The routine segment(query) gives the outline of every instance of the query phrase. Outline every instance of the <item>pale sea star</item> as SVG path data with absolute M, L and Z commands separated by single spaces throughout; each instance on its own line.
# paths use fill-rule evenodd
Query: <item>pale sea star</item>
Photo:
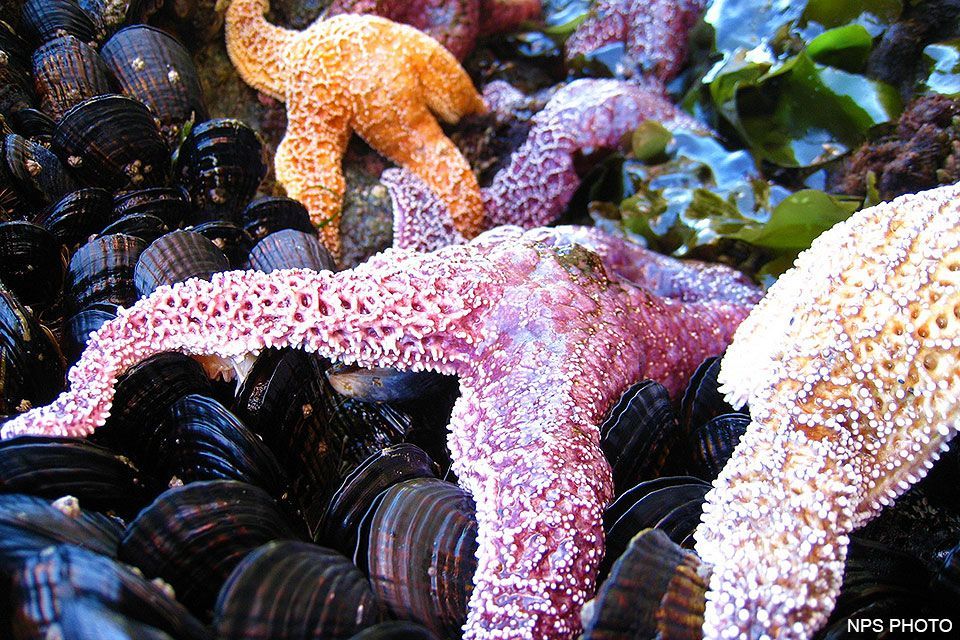
M 106 421 L 118 374 L 161 350 L 235 357 L 267 347 L 294 346 L 360 365 L 434 370 L 460 376 L 461 393 L 451 417 L 449 445 L 458 479 L 476 500 L 478 525 L 478 567 L 469 606 L 465 638 L 569 638 L 576 632 L 581 604 L 591 595 L 603 547 L 601 513 L 613 491 L 610 469 L 599 447 L 598 421 L 631 382 L 652 376 L 676 395 L 703 357 L 720 352 L 760 293 L 741 276 L 724 267 L 677 262 L 594 230 L 569 228 L 523 231 L 512 226 L 489 232 L 468 243 L 427 254 L 391 249 L 350 271 L 228 272 L 159 289 L 97 330 L 69 377 L 71 388 L 51 404 L 18 417 L 2 426 L 3 438 L 24 432 L 84 435 Z
M 452 123 L 468 114 L 485 112 L 485 105 L 457 60 L 436 41 L 414 28 L 375 16 L 343 15 L 316 22 L 303 32 L 285 29 L 267 22 L 264 15 L 268 8 L 268 0 L 233 0 L 227 10 L 225 31 L 228 54 L 244 81 L 257 89 L 287 103 L 288 126 L 275 158 L 276 176 L 290 196 L 303 202 L 328 249 L 339 255 L 339 217 L 345 186 L 340 162 L 352 131 L 390 160 L 416 173 L 447 203 L 457 229 L 470 238 L 477 234 L 482 216 L 479 187 L 470 166 L 440 128 L 436 118 Z
M 956 431 L 960 407 L 960 188 L 954 185 L 900 198 L 862 211 L 822 234 L 772 288 L 739 330 L 722 363 L 721 388 L 734 405 L 749 401 L 753 422 L 708 495 L 695 549 L 711 567 L 704 626 L 706 638 L 746 637 L 807 638 L 825 622 L 835 602 L 843 573 L 849 535 L 926 474 Z

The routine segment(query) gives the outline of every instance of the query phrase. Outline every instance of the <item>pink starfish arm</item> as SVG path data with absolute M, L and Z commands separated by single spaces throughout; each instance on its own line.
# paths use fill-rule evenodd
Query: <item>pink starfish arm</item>
M 515 31 L 521 27 L 522 23 L 537 19 L 542 12 L 541 0 L 479 0 L 480 14 L 479 32 L 480 36 Z
M 566 57 L 568 61 L 578 55 L 585 55 L 603 46 L 622 42 L 626 47 L 627 62 L 635 68 L 624 70 L 666 82 L 675 76 L 684 62 L 687 47 L 688 33 L 703 11 L 706 0 L 596 0 L 593 4 L 587 18 L 566 41 Z
M 53 403 L 19 416 L 2 427 L 3 438 L 22 433 L 86 434 L 105 422 L 118 375 L 135 363 L 165 350 L 233 357 L 268 347 L 298 347 L 361 365 L 435 370 L 460 376 L 462 395 L 454 409 L 449 438 L 457 473 L 478 504 L 478 570 L 468 612 L 467 638 L 569 638 L 577 631 L 579 608 L 591 593 L 602 550 L 601 511 L 611 496 L 610 470 L 599 449 L 598 424 L 603 413 L 629 384 L 642 377 L 658 377 L 674 395 L 704 356 L 721 352 L 759 294 L 728 270 L 677 263 L 661 278 L 658 257 L 601 233 L 562 228 L 523 233 L 519 228 L 500 228 L 466 244 L 424 255 L 392 249 L 351 270 L 339 273 L 292 270 L 271 273 L 231 272 L 159 289 L 96 331 L 70 376 L 71 388 Z M 631 282 L 605 267 L 599 255 L 570 239 L 592 243 L 614 259 L 621 255 Z M 626 265 L 626 255 L 651 265 Z
M 614 148 L 621 143 L 623 136 L 635 129 L 641 122 L 650 119 L 658 120 L 668 127 L 704 128 L 695 119 L 681 112 L 657 91 L 622 81 L 605 79 L 582 79 L 573 82 L 558 91 L 533 120 L 533 127 L 523 145 L 513 153 L 509 165 L 497 173 L 491 185 L 483 191 L 487 228 L 503 224 L 515 224 L 530 228 L 553 222 L 567 205 L 580 183 L 574 164 L 574 154 L 579 151 Z
M 423 181 L 410 171 L 398 169 L 388 169 L 382 173 L 380 180 L 388 189 L 393 205 L 393 247 L 423 252 L 428 252 L 447 246 L 465 243 L 465 239 L 456 229 L 448 209 L 432 190 Z

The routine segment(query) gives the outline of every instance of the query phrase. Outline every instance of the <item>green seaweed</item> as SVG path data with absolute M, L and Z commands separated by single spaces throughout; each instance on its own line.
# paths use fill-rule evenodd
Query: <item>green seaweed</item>
M 941 94 L 955 98 L 960 97 L 960 39 L 954 39 L 948 41 L 932 44 L 924 48 L 923 55 L 928 64 L 928 75 L 921 86 L 922 90 Z

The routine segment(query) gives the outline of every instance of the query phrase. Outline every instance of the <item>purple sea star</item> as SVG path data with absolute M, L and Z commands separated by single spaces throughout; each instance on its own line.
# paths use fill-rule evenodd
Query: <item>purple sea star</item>
M 428 34 L 445 46 L 456 57 L 461 61 L 474 49 L 478 36 L 515 30 L 525 21 L 535 19 L 541 12 L 540 0 L 333 0 L 325 14 L 330 17 L 346 13 L 357 14 L 373 14 L 413 26 Z
M 850 532 L 863 525 L 926 474 L 957 430 L 960 362 L 960 184 L 907 196 L 859 212 L 823 234 L 770 289 L 766 297 L 741 325 L 721 364 L 721 389 L 735 407 L 748 399 L 753 421 L 707 497 L 700 527 L 696 530 L 696 551 L 711 567 L 703 629 L 706 638 L 774 637 L 786 640 L 809 638 L 827 619 L 840 589 Z
M 460 376 L 461 393 L 451 417 L 449 445 L 458 479 L 477 501 L 478 561 L 465 635 L 467 639 L 569 638 L 577 631 L 580 606 L 591 595 L 603 547 L 601 512 L 612 495 L 611 471 L 600 451 L 598 421 L 630 383 L 649 376 L 658 380 L 675 396 L 703 357 L 721 352 L 760 293 L 744 277 L 722 266 L 677 262 L 589 228 L 523 230 L 508 226 L 483 234 L 471 242 L 427 254 L 391 249 L 348 271 L 229 272 L 160 288 L 100 327 L 68 377 L 72 387 L 48 406 L 37 408 L 3 425 L 2 437 L 24 433 L 84 435 L 103 424 L 110 409 L 117 377 L 134 364 L 165 350 L 233 358 L 268 347 L 298 347 L 349 363 L 417 370 L 429 369 Z
M 666 83 L 676 75 L 683 63 L 686 55 L 688 32 L 700 16 L 706 4 L 706 0 L 596 0 L 592 5 L 587 18 L 566 41 L 566 57 L 568 62 L 577 55 L 586 55 L 603 46 L 619 43 L 625 44 L 624 70 L 626 74 Z

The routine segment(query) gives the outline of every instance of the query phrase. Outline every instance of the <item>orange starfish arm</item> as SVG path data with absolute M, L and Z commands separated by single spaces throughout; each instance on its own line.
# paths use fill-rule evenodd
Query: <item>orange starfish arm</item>
M 289 119 L 285 135 L 278 148 L 275 159 L 276 178 L 284 187 L 289 196 L 302 202 L 309 212 L 311 221 L 317 229 L 322 242 L 335 258 L 339 258 L 341 250 L 339 228 L 342 201 L 345 190 L 345 181 L 341 166 L 341 159 L 346 149 L 349 138 L 349 115 L 329 107 L 324 111 L 312 103 L 317 100 L 317 93 L 293 96 L 288 106 Z
M 284 52 L 289 44 L 299 35 L 297 31 L 289 30 L 270 23 L 264 17 L 269 8 L 269 0 L 224 0 L 230 3 L 225 18 L 225 39 L 228 55 L 239 74 L 248 85 L 279 100 L 285 100 Z
M 403 45 L 399 53 L 406 54 L 408 71 L 379 86 L 379 96 L 370 95 L 367 103 L 360 105 L 353 121 L 355 131 L 380 153 L 395 163 L 409 169 L 424 181 L 449 208 L 455 226 L 468 240 L 482 231 L 483 207 L 478 183 L 469 165 L 440 127 L 434 116 L 453 124 L 465 115 L 484 113 L 487 107 L 466 73 L 452 54 L 432 38 L 413 28 L 385 22 L 385 30 L 401 32 Z

